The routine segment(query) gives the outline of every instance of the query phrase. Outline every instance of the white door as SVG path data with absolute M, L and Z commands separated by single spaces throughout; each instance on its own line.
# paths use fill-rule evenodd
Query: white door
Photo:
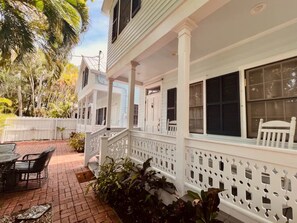
M 159 91 L 158 93 L 154 93 L 146 96 L 146 119 L 145 130 L 149 132 L 153 132 L 157 133 L 160 132 L 160 128 L 161 108 L 161 94 Z

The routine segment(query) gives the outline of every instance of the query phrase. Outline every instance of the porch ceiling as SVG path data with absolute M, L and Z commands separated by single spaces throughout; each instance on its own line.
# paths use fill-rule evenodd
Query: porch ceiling
M 266 0 L 262 1 L 258 0 L 241 1 L 235 0 L 231 1 L 201 21 L 201 15 L 206 11 L 200 10 L 189 17 L 196 22 L 199 27 L 192 31 L 191 50 L 191 61 L 197 60 L 226 47 L 259 34 L 297 18 L 297 0 Z M 177 68 L 177 33 L 171 32 L 164 38 L 162 47 L 157 42 L 153 48 L 147 50 L 154 53 L 147 53 L 139 56 L 134 59 L 140 64 L 136 69 L 136 81 L 145 82 L 155 77 L 159 76 Z M 250 13 L 251 9 L 260 2 L 267 4 L 265 10 L 258 14 L 254 15 Z M 126 79 L 128 76 L 128 69 L 120 75 Z M 207 10 L 207 4 L 204 9 Z

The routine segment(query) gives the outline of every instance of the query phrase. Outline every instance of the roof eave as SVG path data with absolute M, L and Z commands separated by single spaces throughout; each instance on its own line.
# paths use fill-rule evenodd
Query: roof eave
M 101 11 L 104 13 L 102 14 L 109 15 L 110 10 L 113 2 L 113 0 L 104 0 L 102 4 Z

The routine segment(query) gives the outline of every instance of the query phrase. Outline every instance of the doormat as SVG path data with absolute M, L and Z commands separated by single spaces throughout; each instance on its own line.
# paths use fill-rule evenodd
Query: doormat
M 0 219 L 0 223 L 15 223 L 19 222 L 24 223 L 52 223 L 52 211 L 51 204 L 45 204 L 37 206 L 32 206 L 31 208 L 24 210 L 19 211 L 11 214 L 10 216 L 6 215 L 1 218 Z
M 79 183 L 82 183 L 90 181 L 94 179 L 94 175 L 89 169 L 88 171 L 80 172 L 75 174 L 77 178 Z

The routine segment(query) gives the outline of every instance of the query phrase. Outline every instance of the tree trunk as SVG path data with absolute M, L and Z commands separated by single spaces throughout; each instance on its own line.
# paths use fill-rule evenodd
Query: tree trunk
M 20 83 L 18 86 L 17 96 L 18 94 L 18 111 L 19 109 L 18 113 L 19 117 L 22 117 L 23 115 L 23 108 L 22 93 L 22 89 Z

